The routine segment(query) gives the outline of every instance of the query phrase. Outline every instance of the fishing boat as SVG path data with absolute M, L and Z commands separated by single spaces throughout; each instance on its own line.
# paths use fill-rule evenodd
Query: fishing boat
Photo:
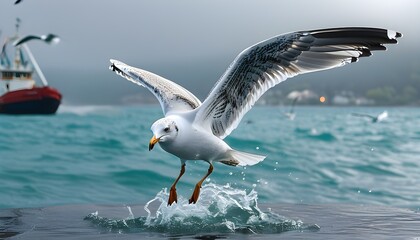
M 37 39 L 49 43 L 59 40 L 56 36 L 52 34 L 44 35 L 40 36 L 30 35 L 20 38 L 18 34 L 19 24 L 19 19 L 16 25 L 16 32 L 15 36 L 5 39 L 0 56 L 0 114 L 55 114 L 61 102 L 62 96 L 58 90 L 49 86 L 47 81 L 38 64 L 28 46 L 26 42 Z M 12 62 L 8 56 L 7 51 L 8 44 L 14 46 L 14 58 Z M 38 77 L 42 85 L 37 85 L 37 81 L 33 78 L 35 72 Z

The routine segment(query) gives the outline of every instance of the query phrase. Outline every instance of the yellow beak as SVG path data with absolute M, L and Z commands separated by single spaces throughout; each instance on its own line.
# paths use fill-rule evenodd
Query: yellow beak
M 153 136 L 150 141 L 149 144 L 149 151 L 151 151 L 156 143 L 159 142 L 160 138 L 155 138 L 157 137 Z

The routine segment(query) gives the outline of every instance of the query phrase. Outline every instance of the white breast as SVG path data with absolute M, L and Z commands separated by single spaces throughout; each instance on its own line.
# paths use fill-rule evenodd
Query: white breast
M 197 160 L 214 161 L 218 161 L 218 159 L 223 157 L 227 150 L 231 149 L 224 141 L 210 133 L 196 128 L 190 123 L 185 119 L 177 115 L 175 121 L 178 127 L 178 134 L 174 141 L 162 142 L 161 141 L 160 145 L 164 150 L 184 160 Z

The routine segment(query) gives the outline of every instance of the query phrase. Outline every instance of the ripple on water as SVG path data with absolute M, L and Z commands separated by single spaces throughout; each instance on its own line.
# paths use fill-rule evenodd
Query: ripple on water
M 295 131 L 295 133 L 302 136 L 302 137 L 311 139 L 316 140 L 328 142 L 332 142 L 337 140 L 337 139 L 333 133 L 326 131 L 320 131 L 315 128 L 308 129 L 302 128 L 296 128 Z

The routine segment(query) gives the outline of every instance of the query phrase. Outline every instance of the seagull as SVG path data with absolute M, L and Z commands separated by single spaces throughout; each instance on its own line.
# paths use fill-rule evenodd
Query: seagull
M 388 117 L 388 113 L 389 112 L 385 111 L 376 116 L 373 116 L 368 114 L 352 113 L 353 116 L 364 117 L 370 118 L 373 124 L 374 123 L 380 122 L 382 121 Z
M 199 197 L 202 182 L 213 172 L 213 163 L 218 162 L 232 166 L 241 166 L 254 165 L 264 160 L 265 156 L 248 153 L 232 149 L 223 139 L 229 135 L 238 125 L 243 117 L 252 107 L 259 98 L 269 89 L 289 78 L 301 74 L 334 68 L 358 61 L 359 57 L 366 57 L 371 55 L 371 51 L 387 49 L 384 44 L 397 43 L 397 38 L 402 37 L 401 33 L 385 29 L 356 27 L 347 27 L 294 32 L 280 35 L 265 40 L 245 49 L 237 56 L 214 86 L 206 99 L 202 102 L 190 92 L 181 86 L 165 78 L 151 72 L 130 66 L 120 61 L 111 59 L 110 69 L 122 77 L 149 90 L 159 101 L 165 116 L 152 124 L 151 129 L 153 136 L 149 143 L 149 152 L 158 143 L 163 150 L 179 158 L 181 162 L 181 170 L 169 191 L 168 206 L 177 201 L 176 185 L 185 172 L 186 162 L 190 160 L 203 160 L 209 163 L 209 168 L 206 174 L 196 185 L 189 203 L 196 203 Z
M 293 121 L 296 115 L 295 110 L 294 112 L 294 108 L 296 104 L 300 97 L 295 97 L 293 100 L 291 107 L 289 111 L 290 112 L 285 112 L 284 114 L 291 120 Z
M 49 44 L 52 43 L 56 44 L 57 43 L 61 40 L 60 39 L 57 35 L 53 34 L 49 33 L 51 34 L 41 35 L 42 36 L 34 35 L 28 35 L 22 38 L 16 40 L 13 44 L 14 46 L 18 46 L 29 41 L 34 40 L 40 40 L 45 42 Z

